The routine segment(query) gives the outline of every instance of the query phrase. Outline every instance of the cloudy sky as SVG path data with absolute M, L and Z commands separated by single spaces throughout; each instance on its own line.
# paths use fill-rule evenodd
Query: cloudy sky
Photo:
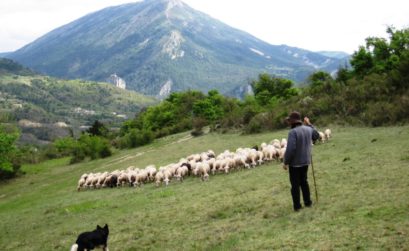
M 397 0 L 257 0 L 182 0 L 187 4 L 196 9 L 206 13 L 233 27 L 243 30 L 259 38 L 272 44 L 284 44 L 314 51 L 322 50 L 341 51 L 352 53 L 357 49 L 359 45 L 363 45 L 365 38 L 371 36 L 386 37 L 385 31 L 388 24 L 400 29 L 409 27 L 409 1 Z M 37 38 L 56 28 L 97 10 L 107 7 L 135 1 L 136 0 L 0 0 L 0 52 L 13 51 L 33 41 Z

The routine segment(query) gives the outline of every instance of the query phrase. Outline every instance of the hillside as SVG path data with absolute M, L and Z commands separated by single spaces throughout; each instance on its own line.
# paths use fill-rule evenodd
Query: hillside
M 241 146 L 248 146 L 287 136 L 287 130 L 255 135 L 242 136 L 235 134 L 210 134 L 193 139 L 186 133 L 163 138 L 148 146 L 120 152 L 110 158 L 76 165 L 67 165 L 68 159 L 55 160 L 37 165 L 24 166 L 25 176 L 0 185 L 0 227 L 3 231 L 0 237 L 0 250 L 68 250 L 80 232 L 91 230 L 97 225 L 108 223 L 110 228 L 109 245 L 110 250 L 358 250 L 409 250 L 409 200 L 407 179 L 409 172 L 409 126 L 399 127 L 360 128 L 348 127 L 333 128 L 333 137 L 331 142 L 314 146 L 314 168 L 318 186 L 319 202 L 311 208 L 294 213 L 292 209 L 288 173 L 283 171 L 280 164 L 272 163 L 249 170 L 238 171 L 225 175 L 210 176 L 210 181 L 202 183 L 198 178 L 187 178 L 183 183 L 173 182 L 167 187 L 155 188 L 151 183 L 139 188 L 127 188 L 92 190 L 79 192 L 75 190 L 78 179 L 82 173 L 95 172 L 125 168 L 131 165 L 142 167 L 152 163 L 158 166 L 174 162 L 187 155 L 212 149 L 217 153 L 227 149 L 233 150 Z M 310 185 L 313 190 L 313 181 L 310 173 Z
M 318 51 L 320 52 L 316 52 L 318 53 L 325 56 L 333 58 L 343 59 L 344 57 L 344 59 L 350 57 L 350 55 L 344 52 L 336 51 Z
M 141 108 L 156 102 L 155 100 L 132 91 L 128 91 L 117 88 L 110 84 L 79 80 L 63 80 L 36 74 L 27 69 L 13 65 L 12 70 L 7 72 L 3 70 L 0 74 L 0 112 L 2 113 L 1 122 L 17 122 L 23 133 L 23 141 L 34 143 L 38 140 L 47 141 L 59 136 L 68 135 L 68 127 L 75 132 L 80 130 L 81 126 L 89 126 L 97 119 L 113 126 L 118 125 L 126 119 L 134 116 Z M 13 73 L 21 74 L 26 73 L 24 77 Z M 0 67 L 0 71 L 6 67 Z
M 110 75 L 115 73 L 127 82 L 127 88 L 146 94 L 165 97 L 171 92 L 192 89 L 206 92 L 211 89 L 217 89 L 223 93 L 233 93 L 238 87 L 247 86 L 249 79 L 255 79 L 259 73 L 265 72 L 298 81 L 303 81 L 311 73 L 317 70 L 332 72 L 344 65 L 344 60 L 329 57 L 309 51 L 284 45 L 271 45 L 247 33 L 231 27 L 203 13 L 193 9 L 179 0 L 147 0 L 138 2 L 111 7 L 92 13 L 48 33 L 42 37 L 7 56 L 37 71 L 53 76 L 65 78 L 78 78 L 106 82 Z

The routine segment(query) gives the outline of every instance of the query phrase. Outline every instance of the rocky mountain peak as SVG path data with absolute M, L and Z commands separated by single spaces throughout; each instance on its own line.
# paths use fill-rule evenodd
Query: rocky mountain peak
M 344 64 L 340 60 L 312 52 L 283 45 L 279 46 L 267 43 L 245 32 L 229 26 L 205 14 L 190 7 L 180 0 L 145 0 L 143 1 L 106 8 L 87 15 L 75 21 L 56 29 L 19 50 L 7 56 L 39 72 L 58 77 L 69 78 L 80 78 L 88 80 L 105 81 L 114 72 L 126 83 L 126 88 L 150 95 L 166 95 L 172 91 L 199 90 L 205 92 L 215 88 L 224 94 L 248 83 L 249 79 L 254 79 L 263 72 L 301 82 L 311 73 L 318 70 L 334 71 Z

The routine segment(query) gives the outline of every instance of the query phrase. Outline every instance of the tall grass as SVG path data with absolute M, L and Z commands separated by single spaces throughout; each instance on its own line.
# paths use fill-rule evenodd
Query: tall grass
M 187 133 L 170 136 L 156 141 L 150 145 L 133 150 L 122 151 L 109 158 L 75 165 L 68 165 L 68 159 L 55 160 L 37 165 L 23 166 L 28 175 L 0 186 L 0 250 L 68 250 L 80 232 L 92 230 L 96 225 L 108 223 L 110 227 L 109 250 L 356 250 L 409 250 L 409 126 L 380 128 L 357 128 L 347 127 L 333 128 L 333 138 L 327 143 L 314 146 L 313 154 L 319 199 L 312 208 L 303 209 L 298 214 L 292 211 L 288 173 L 282 169 L 280 164 L 273 162 L 253 169 L 234 172 L 230 174 L 211 176 L 209 182 L 201 182 L 199 178 L 188 178 L 183 183 L 173 182 L 167 187 L 156 188 L 151 183 L 139 188 L 126 188 L 91 190 L 76 193 L 76 182 L 82 173 L 119 169 L 124 169 L 131 165 L 142 167 L 152 163 L 158 166 L 177 161 L 181 157 L 211 149 L 218 153 L 226 149 L 234 150 L 238 147 L 251 146 L 277 138 L 286 137 L 287 131 L 242 136 L 237 134 L 210 134 L 192 139 Z M 313 183 L 310 176 L 310 186 L 313 191 Z

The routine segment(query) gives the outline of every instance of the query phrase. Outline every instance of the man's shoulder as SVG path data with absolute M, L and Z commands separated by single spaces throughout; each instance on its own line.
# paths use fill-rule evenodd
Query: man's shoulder
M 299 125 L 301 126 L 298 126 L 292 129 L 292 130 L 296 131 L 311 130 L 313 129 L 309 126 L 303 125 Z

